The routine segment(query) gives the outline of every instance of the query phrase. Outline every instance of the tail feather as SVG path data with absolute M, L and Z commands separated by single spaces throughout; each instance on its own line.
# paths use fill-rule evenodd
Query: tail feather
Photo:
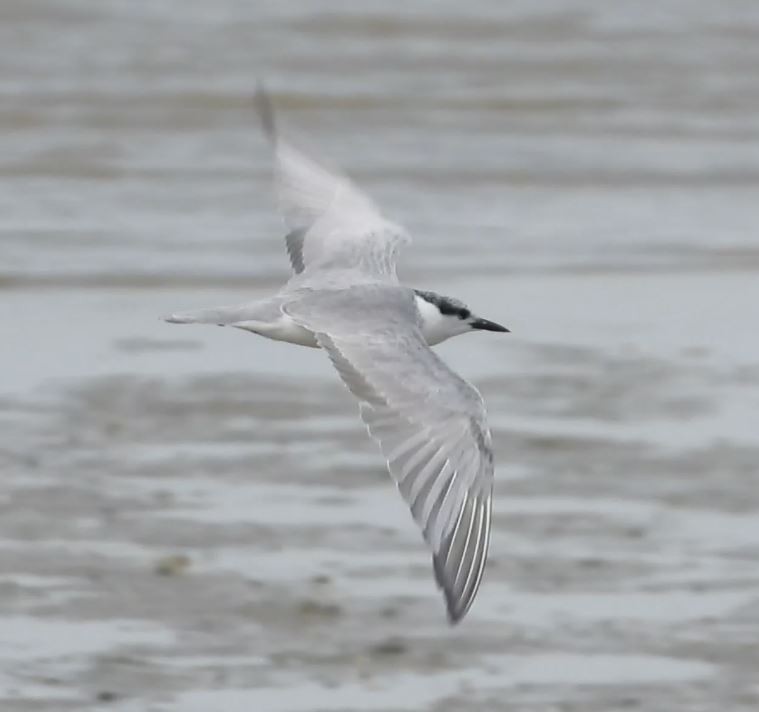
M 223 325 L 231 324 L 245 319 L 245 313 L 243 307 L 218 307 L 185 312 L 175 313 L 162 317 L 165 322 L 178 324 L 199 323 Z
M 281 298 L 274 297 L 265 300 L 230 306 L 222 306 L 183 312 L 174 313 L 161 317 L 166 321 L 170 323 L 184 324 L 193 323 L 225 325 L 234 325 L 241 322 L 250 322 L 254 321 L 267 323 L 278 320 L 281 316 Z

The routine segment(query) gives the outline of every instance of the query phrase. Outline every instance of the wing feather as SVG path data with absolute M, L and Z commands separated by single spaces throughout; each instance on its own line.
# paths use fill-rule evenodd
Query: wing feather
M 345 384 L 360 401 L 362 417 L 371 435 L 379 442 L 389 470 L 433 552 L 433 568 L 438 585 L 443 589 L 450 621 L 455 623 L 466 614 L 478 591 L 488 552 L 493 474 L 493 459 L 483 402 L 477 390 L 449 369 L 425 343 L 416 322 L 412 296 L 408 298 L 402 288 L 376 285 L 322 293 L 313 291 L 286 304 L 285 310 L 298 322 L 314 331 Z
M 366 195 L 346 176 L 307 155 L 282 138 L 277 129 L 272 103 L 267 93 L 259 86 L 256 98 L 263 129 L 274 150 L 275 188 L 281 213 L 290 232 L 286 237 L 287 248 L 294 271 L 298 274 L 307 269 L 358 268 L 379 277 L 395 281 L 395 264 L 398 248 L 409 240 L 407 233 L 400 227 L 386 220 L 372 200 Z
M 285 238 L 288 255 L 290 259 L 293 270 L 297 275 L 304 271 L 305 265 L 303 257 L 303 247 L 305 235 L 307 231 L 305 228 L 297 228 L 290 231 Z

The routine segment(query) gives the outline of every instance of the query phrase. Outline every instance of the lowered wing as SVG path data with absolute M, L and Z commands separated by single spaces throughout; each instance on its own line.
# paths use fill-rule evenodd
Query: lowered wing
M 390 471 L 433 553 L 434 575 L 445 596 L 449 619 L 453 624 L 464 616 L 474 600 L 481 581 L 488 552 L 494 463 L 484 404 L 476 389 L 450 369 L 426 344 L 419 329 L 411 290 L 377 284 L 336 291 L 309 291 L 298 298 L 297 293 L 283 308 L 294 320 L 316 333 L 318 342 L 326 350 L 343 381 L 360 403 L 361 416 L 371 434 L 379 443 Z

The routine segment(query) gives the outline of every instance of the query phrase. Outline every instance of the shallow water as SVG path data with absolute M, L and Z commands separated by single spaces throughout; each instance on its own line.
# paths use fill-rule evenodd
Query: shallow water
M 346 10 L 344 3 L 157 2 L 9 0 L 0 7 L 0 485 L 0 706 L 4 712 L 84 709 L 290 712 L 324 710 L 756 710 L 759 635 L 759 446 L 755 424 L 759 401 L 759 246 L 756 199 L 759 182 L 759 8 L 752 2 L 599 3 L 580 0 L 406 4 L 402 11 L 374 1 Z M 449 630 L 420 537 L 323 355 L 230 330 L 170 326 L 157 318 L 168 312 L 266 295 L 288 275 L 268 180 L 268 159 L 249 101 L 257 77 L 265 77 L 288 127 L 352 173 L 416 238 L 401 264 L 404 280 L 464 298 L 474 310 L 513 328 L 509 337 L 481 334 L 440 346 L 443 356 L 482 390 L 488 404 L 498 464 L 491 559 L 479 598 L 463 625 Z

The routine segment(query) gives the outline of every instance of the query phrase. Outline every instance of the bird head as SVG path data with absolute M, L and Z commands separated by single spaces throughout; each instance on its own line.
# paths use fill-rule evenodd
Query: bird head
M 422 331 L 428 344 L 434 345 L 454 336 L 472 331 L 510 332 L 507 328 L 495 322 L 482 318 L 475 314 L 460 300 L 427 291 L 415 290 L 416 303 L 421 316 Z

